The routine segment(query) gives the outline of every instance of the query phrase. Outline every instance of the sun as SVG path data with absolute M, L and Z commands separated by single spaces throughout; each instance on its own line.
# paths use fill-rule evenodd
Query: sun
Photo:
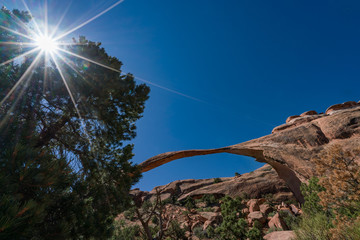
M 35 38 L 35 45 L 45 52 L 46 53 L 51 53 L 55 52 L 58 47 L 58 44 L 56 40 L 48 36 L 44 35 L 40 35 Z

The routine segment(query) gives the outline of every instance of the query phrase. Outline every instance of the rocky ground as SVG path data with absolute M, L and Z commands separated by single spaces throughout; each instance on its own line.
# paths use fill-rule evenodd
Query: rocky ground
M 302 212 L 293 194 L 282 179 L 280 179 L 274 169 L 270 165 L 266 165 L 253 172 L 226 178 L 196 180 L 194 179 L 175 181 L 163 186 L 156 187 L 150 192 L 141 191 L 135 188 L 131 193 L 138 205 L 147 201 L 155 202 L 158 195 L 165 205 L 162 216 L 164 225 L 171 221 L 175 221 L 179 223 L 181 228 L 186 229 L 186 237 L 189 239 L 211 239 L 206 237 L 206 231 L 209 226 L 216 228 L 222 222 L 221 205 L 221 198 L 225 196 L 236 197 L 241 197 L 245 208 L 241 209 L 250 228 L 255 221 L 261 222 L 264 239 L 291 239 L 295 234 L 291 231 L 291 226 L 287 226 L 285 218 L 295 218 L 303 213 Z M 123 214 L 118 216 L 118 220 L 122 220 L 129 226 L 136 224 L 141 226 L 140 221 L 136 220 L 132 221 Z M 185 206 L 184 202 L 189 198 L 194 199 L 195 205 L 190 209 Z M 204 196 L 212 196 L 216 200 L 209 204 L 204 200 Z

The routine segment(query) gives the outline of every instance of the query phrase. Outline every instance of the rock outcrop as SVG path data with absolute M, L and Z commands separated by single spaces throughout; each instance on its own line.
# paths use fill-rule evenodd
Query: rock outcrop
M 334 105 L 328 108 L 324 114 L 318 114 L 314 111 L 306 112 L 300 115 L 289 118 L 286 123 L 273 129 L 272 134 L 256 139 L 226 147 L 216 149 L 198 150 L 190 150 L 170 152 L 164 153 L 151 158 L 140 164 L 143 172 L 148 171 L 161 165 L 177 159 L 201 155 L 220 153 L 228 153 L 248 156 L 253 157 L 258 161 L 267 163 L 273 167 L 281 179 L 283 179 L 299 201 L 303 203 L 303 197 L 300 192 L 300 186 L 301 182 L 306 182 L 310 177 L 314 175 L 314 167 L 310 159 L 326 147 L 335 144 L 341 145 L 345 149 L 353 149 L 360 146 L 360 103 L 352 102 L 346 102 L 346 103 Z
M 296 236 L 293 231 L 277 231 L 268 234 L 264 236 L 264 240 L 291 240 L 295 239 Z
M 149 192 L 144 192 L 137 189 L 131 191 L 131 194 L 142 200 L 139 201 L 150 200 L 155 200 L 157 192 L 158 191 L 162 200 L 177 198 L 180 202 L 188 197 L 196 198 L 200 198 L 204 195 L 212 195 L 220 197 L 226 196 L 235 197 L 246 195 L 247 196 L 254 199 L 263 197 L 267 194 L 271 194 L 276 201 L 283 201 L 291 199 L 295 199 L 291 191 L 287 186 L 284 180 L 280 179 L 275 170 L 267 164 L 262 167 L 252 172 L 244 174 L 240 176 L 221 178 L 221 182 L 215 182 L 214 179 L 198 179 L 178 180 L 162 186 L 158 186 Z M 256 211 L 260 211 L 259 206 L 265 201 L 263 200 L 254 202 Z M 254 205 L 249 207 L 254 211 Z

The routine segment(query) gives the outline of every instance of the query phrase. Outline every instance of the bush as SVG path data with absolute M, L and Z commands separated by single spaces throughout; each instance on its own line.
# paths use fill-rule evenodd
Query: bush
M 215 204 L 218 203 L 218 202 L 215 197 L 214 195 L 203 195 L 203 197 L 201 199 L 202 202 L 206 203 L 206 206 L 210 206 Z
M 194 199 L 192 197 L 188 196 L 185 201 L 185 202 L 184 206 L 189 210 L 194 209 L 196 207 Z
M 270 212 L 268 215 L 268 217 L 272 217 L 278 212 L 276 211 L 272 211 L 274 212 Z
M 253 224 L 253 227 L 258 229 L 262 229 L 263 225 L 257 220 L 255 220 Z
M 134 226 L 126 227 L 124 221 L 118 221 L 114 223 L 114 234 L 112 238 L 110 239 L 115 240 L 121 240 L 125 239 L 129 240 L 133 240 L 138 239 L 135 237 L 139 236 L 140 227 L 136 225 Z
M 220 239 L 225 240 L 230 240 L 245 239 L 248 225 L 245 219 L 241 218 L 237 220 L 236 220 L 230 216 L 226 216 L 228 217 L 224 217 L 224 219 L 222 223 L 215 231 L 216 234 L 219 235 Z
M 240 198 L 231 199 L 228 195 L 222 199 L 223 202 L 221 206 L 221 213 L 223 217 L 223 221 L 220 226 L 216 228 L 215 232 L 221 239 L 228 240 L 237 239 L 241 239 L 245 238 L 248 226 L 247 222 L 243 219 L 243 215 L 241 211 L 244 206 L 241 202 Z
M 315 215 L 316 213 L 323 212 L 323 208 L 320 204 L 320 199 L 318 195 L 318 193 L 319 193 L 325 190 L 323 187 L 318 184 L 319 180 L 318 178 L 314 177 L 309 180 L 308 186 L 307 184 L 302 183 L 300 188 L 303 195 L 305 201 L 302 208 L 304 212 L 310 215 Z
M 279 214 L 280 216 L 284 221 L 289 228 L 290 229 L 294 229 L 298 226 L 299 222 L 299 218 L 295 217 L 292 213 L 290 213 L 287 211 L 280 211 Z
M 311 216 L 309 215 L 305 215 L 301 220 L 299 226 L 299 228 L 295 230 L 295 235 L 296 233 L 297 239 L 295 240 L 331 240 L 330 227 L 331 229 L 332 225 L 328 217 L 323 213 L 318 213 L 316 214 Z
M 179 223 L 175 221 L 171 221 L 170 224 L 170 226 L 166 235 L 168 236 L 166 237 L 170 237 L 171 240 L 186 240 L 187 238 L 185 236 L 185 229 L 182 229 L 179 224 Z
M 215 230 L 211 225 L 207 227 L 206 231 L 207 237 L 212 239 L 215 238 L 216 235 Z
M 342 225 L 337 225 L 337 228 L 331 231 L 333 235 L 332 237 L 335 239 L 342 240 L 354 239 L 355 240 L 360 239 L 360 218 L 357 218 L 355 221 L 350 223 L 346 221 L 344 221 Z
M 219 183 L 223 181 L 219 178 L 214 178 L 214 183 Z
M 254 227 L 252 228 L 248 231 L 247 236 L 249 239 L 250 240 L 263 240 L 262 234 L 260 230 L 258 228 Z
M 206 231 L 203 231 L 202 227 L 198 226 L 200 227 L 195 227 L 193 230 L 193 234 L 200 239 L 203 239 L 207 237 Z

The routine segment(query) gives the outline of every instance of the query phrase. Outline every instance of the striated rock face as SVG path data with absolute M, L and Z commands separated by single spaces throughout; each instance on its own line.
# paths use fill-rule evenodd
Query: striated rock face
M 149 200 L 155 200 L 157 191 L 159 191 L 161 199 L 164 200 L 174 198 L 181 201 L 189 197 L 196 198 L 200 198 L 204 195 L 212 195 L 220 197 L 227 195 L 231 197 L 235 197 L 244 195 L 244 193 L 251 198 L 259 198 L 267 194 L 273 194 L 274 201 L 282 201 L 290 199 L 294 199 L 294 196 L 284 180 L 280 179 L 275 170 L 270 165 L 266 165 L 250 173 L 246 173 L 240 176 L 233 177 L 221 178 L 221 182 L 215 184 L 214 179 L 201 179 L 197 180 L 193 179 L 175 181 L 163 186 L 159 186 L 148 192 L 144 192 L 137 189 L 132 190 L 131 193 L 137 199 L 141 199 L 138 201 Z M 260 200 L 256 200 L 254 204 L 257 205 L 256 211 L 258 211 L 259 205 L 263 203 L 264 199 Z
M 257 161 L 267 163 L 273 167 L 281 179 L 283 179 L 299 201 L 303 203 L 303 198 L 300 192 L 300 186 L 301 182 L 306 182 L 314 173 L 314 166 L 309 160 L 327 146 L 335 144 L 341 145 L 346 149 L 353 149 L 360 146 L 360 103 L 352 102 L 345 102 L 347 103 L 333 105 L 326 110 L 325 114 L 318 114 L 314 111 L 310 111 L 294 117 L 288 118 L 287 123 L 273 129 L 272 134 L 256 139 L 230 146 L 216 149 L 200 150 L 190 150 L 170 152 L 164 153 L 151 158 L 140 164 L 143 172 L 145 172 L 171 161 L 182 158 L 208 154 L 223 153 L 229 153 L 254 157 Z

